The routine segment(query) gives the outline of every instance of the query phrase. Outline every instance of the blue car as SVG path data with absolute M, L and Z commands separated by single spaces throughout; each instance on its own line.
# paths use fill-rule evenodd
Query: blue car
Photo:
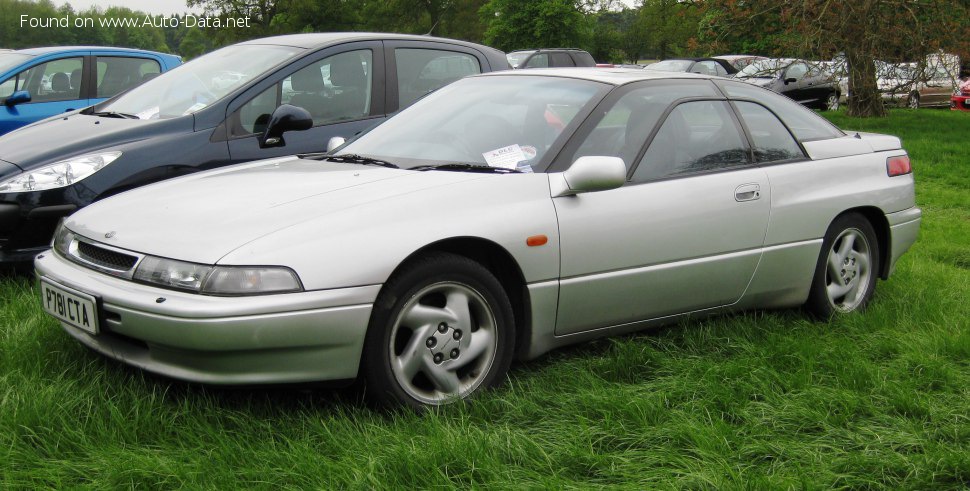
M 84 46 L 35 48 L 0 52 L 0 135 L 44 118 L 86 107 L 100 102 L 181 64 L 181 57 L 137 49 Z

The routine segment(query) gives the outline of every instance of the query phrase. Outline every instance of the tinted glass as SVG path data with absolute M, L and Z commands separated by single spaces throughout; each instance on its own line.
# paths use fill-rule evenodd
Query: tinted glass
M 218 101 L 237 88 L 263 75 L 277 65 L 306 50 L 296 47 L 254 44 L 229 46 L 205 55 L 164 73 L 127 92 L 105 106 L 101 110 L 134 115 L 142 119 L 168 119 L 194 113 Z
M 592 56 L 588 52 L 584 51 L 576 51 L 571 53 L 575 61 L 577 66 L 594 66 L 596 63 Z
M 300 70 L 282 81 L 282 103 L 304 108 L 312 115 L 314 125 L 360 119 L 370 114 L 373 70 L 372 50 L 356 50 L 335 55 L 314 63 Z
M 342 152 L 378 157 L 404 167 L 432 164 L 449 164 L 460 163 L 496 167 L 516 168 L 526 172 L 532 171 L 551 147 L 565 136 L 576 116 L 596 102 L 608 86 L 591 81 L 554 77 L 494 76 L 467 78 L 449 85 L 422 99 L 346 146 Z
M 279 85 L 277 84 L 267 89 L 245 104 L 239 109 L 236 124 L 233 125 L 231 131 L 234 136 L 240 136 L 254 134 L 260 134 L 265 130 L 272 113 L 279 106 L 278 97 L 278 93 Z
M 513 68 L 518 68 L 522 61 L 526 59 L 530 55 L 535 51 L 522 51 L 509 53 L 506 56 L 509 63 Z
M 568 54 L 563 52 L 555 52 L 550 54 L 551 58 L 551 62 L 552 66 L 557 67 L 572 67 L 576 65 Z
M 526 64 L 525 68 L 542 68 L 550 66 L 549 61 L 549 57 L 547 53 L 541 53 L 531 57 Z
M 780 117 L 783 122 L 789 127 L 799 141 L 804 141 L 833 138 L 844 136 L 843 132 L 823 118 L 812 111 L 786 97 L 765 89 L 748 84 L 731 82 L 721 82 L 721 86 L 731 98 L 748 98 L 758 101 Z
M 104 98 L 111 97 L 152 78 L 161 72 L 159 62 L 150 59 L 129 57 L 97 57 L 97 98 Z M 80 83 L 80 72 L 77 72 L 77 84 Z M 75 85 L 75 77 L 72 75 L 71 83 Z
M 650 83 L 629 91 L 602 112 L 598 111 L 591 118 L 601 115 L 595 126 L 586 136 L 575 152 L 571 153 L 567 163 L 570 163 L 583 156 L 610 156 L 622 158 L 628 167 L 634 162 L 649 135 L 671 103 L 679 99 L 690 97 L 713 97 L 719 95 L 713 85 L 708 82 L 682 81 L 673 82 L 667 81 L 660 83 Z
M 748 154 L 744 141 L 733 120 L 727 103 L 722 101 L 695 101 L 679 104 L 667 117 L 634 172 L 633 182 L 642 182 L 682 175 L 731 168 L 748 163 Z
M 468 75 L 482 73 L 479 61 L 476 57 L 459 52 L 429 49 L 412 49 L 400 48 L 395 50 L 397 65 L 397 71 L 399 95 L 399 107 L 405 107 L 409 105 L 415 100 L 441 87 Z
M 790 133 L 776 116 L 763 106 L 749 102 L 738 101 L 735 104 L 750 134 L 753 146 L 753 150 L 756 162 L 766 162 L 796 159 L 804 157 L 801 149 Z

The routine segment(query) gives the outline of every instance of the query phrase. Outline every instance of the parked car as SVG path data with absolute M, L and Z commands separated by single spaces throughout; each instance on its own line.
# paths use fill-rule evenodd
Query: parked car
M 214 384 L 257 384 L 365 378 L 369 397 L 384 403 L 423 407 L 469 397 L 502 381 L 513 358 L 531 359 L 559 346 L 719 311 L 803 305 L 822 316 L 859 311 L 871 300 L 878 276 L 885 279 L 916 238 L 920 222 L 908 156 L 897 137 L 843 131 L 787 98 L 749 84 L 717 77 L 638 70 L 557 69 L 509 71 L 470 77 L 443 88 L 331 153 L 272 159 L 186 176 L 117 195 L 76 212 L 58 229 L 52 250 L 35 260 L 43 307 L 78 341 L 111 358 L 170 377 Z
M 5 51 L 0 54 L 0 135 L 42 119 L 90 106 L 131 88 L 154 76 L 181 64 L 181 58 L 173 55 L 133 49 L 89 46 L 52 47 Z
M 771 90 L 787 96 L 792 99 L 806 106 L 823 110 L 834 110 L 838 108 L 841 94 L 837 80 L 817 64 L 804 60 L 784 58 L 755 61 L 737 73 L 736 78 Z
M 951 101 L 950 106 L 951 110 L 970 111 L 970 77 L 964 76 L 958 86 L 958 88 L 951 97 Z
M 711 58 L 726 61 L 732 65 L 735 69 L 739 71 L 754 62 L 760 60 L 764 60 L 768 59 L 767 57 L 754 55 L 718 55 Z
M 519 50 L 511 52 L 506 55 L 509 64 L 513 69 L 526 68 L 571 67 L 593 67 L 597 65 L 593 57 L 587 51 L 571 48 L 542 48 L 538 49 Z
M 957 85 L 954 74 L 950 74 L 943 66 L 928 66 L 920 67 L 913 64 L 891 64 L 883 62 L 877 62 L 878 85 L 884 102 L 889 105 L 905 107 L 916 109 L 923 107 L 948 107 L 952 96 Z
M 738 69 L 725 60 L 712 58 L 677 58 L 675 59 L 669 59 L 650 64 L 645 69 L 650 70 L 694 73 L 707 75 L 728 76 L 737 73 Z
M 75 210 L 107 196 L 151 182 L 234 163 L 289 154 L 324 150 L 331 136 L 349 137 L 383 120 L 388 115 L 445 84 L 469 74 L 508 68 L 504 53 L 478 44 L 424 36 L 363 33 L 295 34 L 249 41 L 209 53 L 115 98 L 79 112 L 30 126 L 0 138 L 0 261 L 28 261 L 48 244 L 58 220 Z M 305 131 L 288 133 L 285 139 L 278 132 L 305 124 Z

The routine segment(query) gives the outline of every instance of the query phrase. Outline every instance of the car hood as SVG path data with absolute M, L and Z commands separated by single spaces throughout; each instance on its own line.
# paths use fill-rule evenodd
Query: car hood
M 74 114 L 63 117 L 49 119 L 24 127 L 0 137 L 0 159 L 16 165 L 25 171 L 63 159 L 136 141 L 174 132 L 192 132 L 194 121 L 191 116 L 164 120 L 141 120 L 100 117 L 81 114 Z
M 126 192 L 84 208 L 70 217 L 65 224 L 69 229 L 90 239 L 137 252 L 213 265 L 231 251 L 247 243 L 291 226 L 368 203 L 469 180 L 496 176 L 462 172 L 420 172 L 288 157 L 244 164 L 178 178 Z

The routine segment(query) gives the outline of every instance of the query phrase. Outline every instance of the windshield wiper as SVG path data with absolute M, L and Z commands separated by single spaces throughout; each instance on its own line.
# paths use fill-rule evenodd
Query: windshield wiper
M 424 171 L 433 170 L 456 171 L 463 171 L 501 174 L 520 173 L 522 172 L 515 169 L 468 164 L 452 163 L 451 164 L 431 165 L 424 165 L 411 168 L 408 170 Z
M 323 160 L 341 163 L 345 163 L 380 166 L 390 168 L 399 168 L 398 165 L 382 160 L 354 154 L 330 155 L 324 154 L 306 154 L 298 156 L 301 158 L 307 158 L 319 160 Z
M 111 111 L 103 111 L 99 112 L 93 112 L 89 114 L 100 117 L 108 117 L 124 119 L 140 119 L 138 116 L 130 114 Z

